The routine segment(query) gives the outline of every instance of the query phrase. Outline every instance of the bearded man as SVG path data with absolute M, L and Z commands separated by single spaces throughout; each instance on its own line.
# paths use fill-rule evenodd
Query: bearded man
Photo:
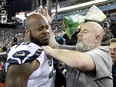
M 102 38 L 103 38 L 104 32 L 104 31 L 101 25 L 96 22 L 89 21 L 89 22 L 84 23 L 78 34 L 78 40 L 76 45 L 76 50 L 69 50 L 70 49 L 75 49 L 74 47 L 72 48 L 68 47 L 70 46 L 60 46 L 56 44 L 52 44 L 56 42 L 55 41 L 53 38 L 49 41 L 51 41 L 50 48 L 49 46 L 45 46 L 43 47 L 45 51 L 48 55 L 53 57 L 58 60 L 66 64 L 67 65 L 66 80 L 66 87 L 113 87 L 112 74 L 111 75 L 112 67 L 112 61 L 110 56 L 107 50 L 100 46 Z M 56 49 L 56 48 L 60 48 L 61 49 Z M 66 50 L 67 48 L 68 50 Z

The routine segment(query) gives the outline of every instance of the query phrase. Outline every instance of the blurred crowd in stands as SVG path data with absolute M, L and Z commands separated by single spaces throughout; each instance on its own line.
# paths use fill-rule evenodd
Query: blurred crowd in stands
M 0 48 L 4 48 L 0 50 L 0 53 L 2 51 L 6 51 L 6 49 L 10 49 L 10 48 L 13 44 L 16 37 L 17 39 L 17 41 L 21 41 L 24 40 L 24 28 L 22 27 L 19 27 L 15 28 L 0 28 L 1 33 L 0 34 Z

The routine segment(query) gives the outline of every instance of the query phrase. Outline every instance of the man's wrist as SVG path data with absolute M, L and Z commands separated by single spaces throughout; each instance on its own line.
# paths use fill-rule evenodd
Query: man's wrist
M 61 49 L 65 49 L 64 45 L 58 45 L 58 48 Z

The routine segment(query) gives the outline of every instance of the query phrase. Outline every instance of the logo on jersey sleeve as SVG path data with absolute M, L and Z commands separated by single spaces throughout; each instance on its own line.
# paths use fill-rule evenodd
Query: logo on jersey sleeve
M 18 51 L 13 54 L 13 57 L 16 58 L 20 58 L 22 61 L 29 53 L 30 55 L 30 52 L 26 50 L 20 50 L 22 51 Z
M 18 52 L 20 53 L 16 53 L 15 56 L 25 56 L 26 55 L 25 52 Z

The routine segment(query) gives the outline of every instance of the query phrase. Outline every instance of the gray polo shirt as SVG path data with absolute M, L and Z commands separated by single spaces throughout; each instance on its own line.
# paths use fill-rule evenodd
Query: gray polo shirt
M 66 83 L 66 87 L 113 87 L 112 76 L 111 72 L 112 68 L 112 61 L 110 56 L 109 55 L 109 54 L 106 49 L 105 49 L 101 47 L 99 49 L 95 49 L 91 51 L 87 52 L 86 53 L 90 55 L 92 57 L 96 67 L 96 71 L 90 72 L 83 72 L 76 69 L 72 69 L 74 68 L 67 67 L 66 80 L 67 80 Z

